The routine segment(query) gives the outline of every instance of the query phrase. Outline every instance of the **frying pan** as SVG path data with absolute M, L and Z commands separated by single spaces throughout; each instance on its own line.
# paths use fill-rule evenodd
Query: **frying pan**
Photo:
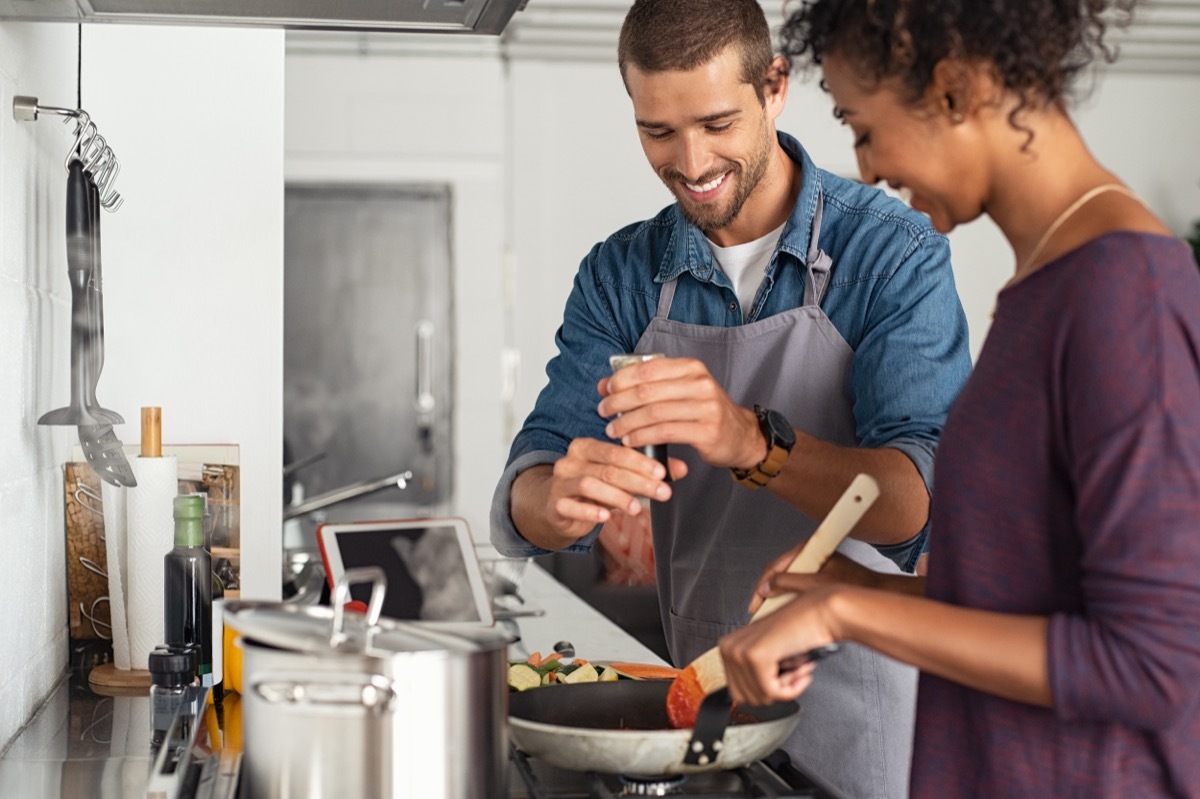
M 735 712 L 739 721 L 745 716 L 747 723 L 731 723 L 724 733 L 723 747 L 713 763 L 689 765 L 683 762 L 693 730 L 672 728 L 665 709 L 670 680 L 620 680 L 613 682 L 569 684 L 537 688 L 512 694 L 509 703 L 510 736 L 516 747 L 527 754 L 566 769 L 617 774 L 633 777 L 651 777 L 729 769 L 756 761 L 781 746 L 800 719 L 797 702 L 782 702 L 766 707 L 740 707 Z

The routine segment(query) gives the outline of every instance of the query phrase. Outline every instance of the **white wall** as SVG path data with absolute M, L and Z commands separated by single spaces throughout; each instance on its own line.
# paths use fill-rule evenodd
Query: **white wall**
M 637 141 L 630 104 L 614 63 L 558 64 L 519 60 L 512 65 L 515 237 L 519 282 L 516 342 L 523 364 L 515 412 L 519 419 L 528 412 L 545 379 L 542 367 L 555 352 L 552 339 L 578 262 L 595 242 L 627 223 L 649 216 L 672 199 L 646 163 Z M 1137 190 L 1180 236 L 1186 233 L 1200 213 L 1200 76 L 1113 75 L 1104 76 L 1097 91 L 1077 109 L 1076 119 L 1098 157 Z M 956 281 L 968 319 L 973 354 L 977 354 L 987 331 L 996 293 L 1013 271 L 1011 251 L 993 222 L 985 218 L 956 230 L 950 236 Z M 815 77 L 794 77 L 779 127 L 799 138 L 820 167 L 857 178 L 849 132 L 831 117 L 832 100 L 816 86 Z
M 123 163 L 116 185 L 127 201 L 117 212 L 103 216 L 106 357 L 97 397 L 128 421 L 117 432 L 128 445 L 140 438 L 140 407 L 162 406 L 164 444 L 229 443 L 240 447 L 242 571 L 244 597 L 279 598 L 282 515 L 283 136 L 283 32 L 274 30 L 98 25 L 84 28 L 84 104 Z
M 504 109 L 505 84 L 502 64 L 494 57 L 292 56 L 287 58 L 286 121 L 286 178 L 289 183 L 353 182 L 366 184 L 437 183 L 450 185 L 455 332 L 453 464 L 454 498 L 450 512 L 465 517 L 476 540 L 488 540 L 487 509 L 512 436 L 506 434 L 501 398 L 504 377 L 501 365 L 504 337 L 506 219 L 505 166 L 507 134 Z
M 140 406 L 162 405 L 164 443 L 238 443 L 241 448 L 244 594 L 278 597 L 282 437 L 282 124 L 283 32 L 89 25 L 83 27 L 83 104 L 122 162 L 116 186 L 127 200 L 117 212 L 102 214 L 106 357 L 97 397 L 128 420 L 116 432 L 128 444 L 137 442 Z M 65 157 L 73 139 L 59 116 L 17 123 L 11 113 L 12 94 L 36 95 L 44 106 L 76 106 L 77 26 L 65 24 L 0 23 L 0 360 L 5 378 L 0 384 L 0 548 L 6 568 L 0 590 L 0 751 L 56 682 L 67 665 L 62 470 L 76 441 L 73 428 L 38 427 L 41 413 L 68 402 L 70 301 L 64 247 Z

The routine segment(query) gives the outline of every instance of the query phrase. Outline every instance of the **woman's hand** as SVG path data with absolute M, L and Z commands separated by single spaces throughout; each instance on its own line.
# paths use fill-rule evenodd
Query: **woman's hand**
M 764 705 L 796 698 L 811 684 L 816 663 L 805 663 L 799 669 L 780 674 L 779 663 L 786 658 L 835 641 L 837 637 L 831 626 L 826 601 L 838 588 L 832 585 L 817 586 L 773 612 L 722 638 L 718 644 L 725 666 L 728 686 L 734 703 Z M 815 575 L 790 575 L 811 578 Z
M 870 570 L 838 552 L 834 552 L 818 574 L 792 574 L 787 572 L 787 568 L 803 547 L 802 543 L 772 561 L 764 571 L 750 602 L 749 611 L 753 614 L 767 597 L 782 593 L 804 593 L 814 588 L 838 582 L 870 588 L 892 588 L 886 579 L 891 576 Z

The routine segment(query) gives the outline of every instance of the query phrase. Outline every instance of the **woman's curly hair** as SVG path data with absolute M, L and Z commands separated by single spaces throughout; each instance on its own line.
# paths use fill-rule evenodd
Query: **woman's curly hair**
M 1117 51 L 1103 40 L 1110 25 L 1127 26 L 1137 0 L 804 0 L 793 12 L 794 2 L 788 2 L 789 17 L 780 32 L 781 52 L 795 68 L 819 66 L 826 55 L 837 52 L 869 79 L 897 78 L 909 90 L 913 102 L 923 97 L 933 78 L 935 65 L 947 58 L 990 65 L 997 80 L 1019 100 L 1009 122 L 1019 128 L 1015 117 L 1022 109 L 1039 104 L 1066 106 L 1078 77 L 1098 56 L 1111 63 Z

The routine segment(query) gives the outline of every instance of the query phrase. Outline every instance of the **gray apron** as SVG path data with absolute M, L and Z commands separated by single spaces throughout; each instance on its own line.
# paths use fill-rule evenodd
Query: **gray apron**
M 721 636 L 748 622 L 747 604 L 767 562 L 811 535 L 817 524 L 766 489 L 751 490 L 734 483 L 728 469 L 715 469 L 703 463 L 691 447 L 673 447 L 670 455 L 688 461 L 689 476 L 673 484 L 671 501 L 652 504 L 652 529 L 661 612 L 672 659 L 681 666 L 714 645 Z M 848 446 L 857 444 L 848 383 L 853 351 L 820 308 L 833 261 L 817 247 L 823 201 L 819 198 L 812 225 L 803 306 L 732 329 L 694 325 L 668 320 L 676 281 L 663 284 L 656 315 L 636 345 L 636 352 L 656 352 L 701 360 L 735 403 L 748 407 L 758 404 L 781 412 L 796 428 L 833 443 Z M 800 698 L 800 723 L 785 747 L 796 764 L 853 799 L 898 799 L 907 796 L 916 694 L 916 671 L 860 646 L 847 643 L 837 655 L 818 664 L 812 685 Z M 898 566 L 868 544 L 847 539 L 838 550 L 876 571 L 899 572 Z

